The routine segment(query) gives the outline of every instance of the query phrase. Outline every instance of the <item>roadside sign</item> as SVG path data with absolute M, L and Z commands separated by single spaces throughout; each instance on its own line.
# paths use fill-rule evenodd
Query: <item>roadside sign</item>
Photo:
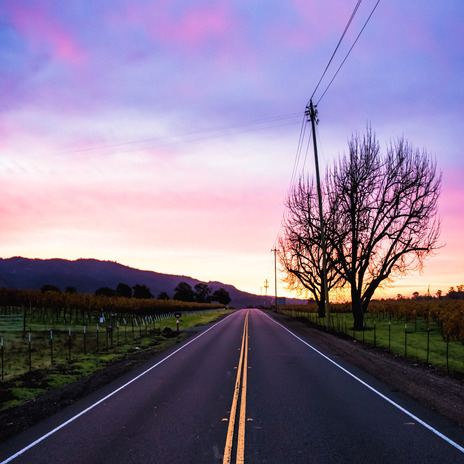
M 176 318 L 177 332 L 179 335 L 179 320 L 182 315 L 182 313 L 181 312 L 177 312 L 174 314 Z

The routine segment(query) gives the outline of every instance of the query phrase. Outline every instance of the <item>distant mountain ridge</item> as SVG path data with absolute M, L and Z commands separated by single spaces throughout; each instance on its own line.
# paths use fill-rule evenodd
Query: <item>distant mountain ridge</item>
M 145 285 L 150 289 L 155 298 L 162 292 L 165 292 L 172 298 L 176 286 L 181 282 L 186 282 L 193 287 L 198 283 L 204 283 L 191 277 L 167 274 L 133 268 L 111 261 L 102 261 L 94 259 L 85 259 L 69 260 L 56 258 L 52 259 L 34 259 L 19 257 L 5 258 L 0 258 L 0 287 L 15 289 L 28 289 L 37 290 L 47 284 L 54 285 L 64 291 L 67 286 L 74 286 L 79 293 L 94 293 L 98 288 L 107 287 L 114 289 L 121 282 L 132 286 L 136 284 Z M 238 307 L 257 306 L 265 304 L 265 297 L 241 291 L 231 285 L 212 281 L 206 283 L 214 290 L 222 288 L 229 292 L 231 299 L 231 305 Z M 298 303 L 304 303 L 300 300 L 290 300 L 287 302 Z M 268 297 L 268 305 L 272 298 Z

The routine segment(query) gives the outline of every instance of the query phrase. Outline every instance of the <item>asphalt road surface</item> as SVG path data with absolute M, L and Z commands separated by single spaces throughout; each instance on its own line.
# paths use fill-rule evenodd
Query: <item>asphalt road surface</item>
M 330 359 L 305 340 L 296 336 L 259 310 L 240 310 L 155 359 L 151 363 L 120 379 L 15 438 L 0 445 L 0 460 L 5 463 L 162 463 L 281 463 L 285 464 L 312 463 L 334 464 L 339 463 L 464 463 L 464 434 L 463 430 L 426 410 L 339 359 Z

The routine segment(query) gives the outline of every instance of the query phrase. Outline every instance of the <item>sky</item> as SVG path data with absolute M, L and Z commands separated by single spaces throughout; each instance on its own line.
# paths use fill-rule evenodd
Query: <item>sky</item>
M 353 0 L 269 0 L 265 2 L 235 1 L 102 0 L 95 2 L 80 0 L 1 0 L 0 15 L 0 257 L 59 258 L 94 258 L 159 272 L 189 276 L 205 281 L 220 281 L 252 293 L 265 294 L 265 280 L 269 280 L 268 294 L 274 294 L 274 248 L 279 234 L 287 192 L 295 175 L 315 175 L 312 151 L 297 154 L 306 105 L 311 97 L 318 107 L 320 121 L 317 130 L 321 170 L 325 171 L 345 150 L 353 133 L 362 133 L 369 123 L 383 147 L 402 136 L 435 159 L 443 176 L 439 212 L 442 221 L 441 250 L 425 262 L 423 272 L 408 275 L 377 296 L 434 292 L 464 283 L 462 234 L 464 227 L 464 2 L 381 0 L 337 75 L 332 79 L 378 1 L 363 0 L 322 82 L 317 86 L 357 3 Z M 282 274 L 278 271 L 278 295 L 292 296 L 280 281 Z

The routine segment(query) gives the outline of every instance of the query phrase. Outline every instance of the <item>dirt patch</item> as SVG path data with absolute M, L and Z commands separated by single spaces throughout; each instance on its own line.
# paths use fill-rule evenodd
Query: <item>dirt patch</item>
M 451 377 L 436 369 L 409 361 L 380 350 L 367 347 L 350 339 L 334 336 L 307 324 L 276 313 L 268 313 L 296 333 L 303 335 L 321 348 L 346 360 L 397 390 L 413 398 L 430 409 L 464 427 L 464 379 Z M 106 369 L 83 378 L 65 387 L 43 393 L 34 399 L 0 413 L 0 443 L 25 430 L 32 425 L 54 414 L 60 410 L 147 361 L 160 351 L 157 347 L 135 354 L 125 359 L 111 364 Z M 35 371 L 22 377 L 23 382 L 31 388 L 43 388 L 43 372 Z M 0 398 L 6 399 L 14 384 L 13 382 L 1 382 L 0 387 Z

